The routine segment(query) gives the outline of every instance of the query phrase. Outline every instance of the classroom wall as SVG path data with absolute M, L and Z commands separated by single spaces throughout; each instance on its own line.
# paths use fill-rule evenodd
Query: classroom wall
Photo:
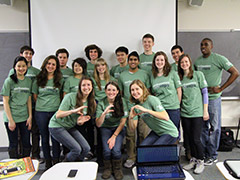
M 220 31 L 225 30 L 236 29 L 240 29 L 240 21 L 235 21 L 240 18 L 240 13 L 239 9 L 240 5 L 240 0 L 204 0 L 203 6 L 195 8 L 188 5 L 188 0 L 178 0 L 178 27 L 179 31 L 206 31 L 210 30 L 214 31 L 218 30 Z M 28 21 L 27 0 L 17 0 L 12 7 L 10 6 L 0 5 L 0 17 L 9 17 L 7 18 L 2 18 L 0 22 L 0 32 L 19 31 L 28 31 Z M 223 126 L 237 126 L 237 123 L 240 116 L 240 100 L 223 100 L 222 103 L 222 122 Z M 0 106 L 0 147 L 8 147 L 8 142 L 5 129 L 2 118 L 3 111 L 3 107 Z

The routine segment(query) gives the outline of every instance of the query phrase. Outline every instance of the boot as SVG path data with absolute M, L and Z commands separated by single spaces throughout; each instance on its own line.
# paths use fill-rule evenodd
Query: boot
M 111 160 L 103 160 L 104 166 L 104 171 L 101 177 L 104 179 L 109 179 L 111 177 L 112 171 L 112 167 Z
M 45 159 L 45 170 L 47 170 L 52 167 L 52 159 Z
M 113 161 L 113 166 L 114 178 L 117 180 L 122 180 L 123 179 L 122 164 L 122 159 L 114 160 L 113 158 L 112 163 Z
M 25 157 L 29 157 L 31 152 L 31 148 L 23 148 L 22 158 L 23 157 L 24 158 Z
M 9 149 L 8 152 L 10 159 L 18 159 L 18 156 L 17 149 Z

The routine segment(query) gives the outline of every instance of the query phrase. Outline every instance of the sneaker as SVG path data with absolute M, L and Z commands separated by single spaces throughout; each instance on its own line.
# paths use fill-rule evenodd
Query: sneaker
M 192 157 L 190 160 L 189 164 L 188 164 L 184 166 L 183 165 L 183 169 L 188 170 L 193 169 L 195 166 L 197 162 L 196 158 Z
M 204 160 L 204 165 L 206 166 L 210 166 L 214 163 L 218 162 L 218 159 L 216 158 L 208 158 Z
M 204 160 L 199 160 L 198 158 L 197 162 L 196 167 L 194 170 L 195 175 L 196 174 L 199 174 L 203 172 L 204 168 Z
M 204 159 L 204 165 L 207 166 L 211 166 L 213 163 L 213 159 L 211 158 L 208 158 Z
M 90 151 L 84 159 L 85 161 L 89 161 L 93 159 L 94 157 L 93 153 L 91 152 Z
M 126 160 L 125 164 L 124 162 L 124 167 L 128 168 L 132 168 L 135 163 L 133 160 L 127 159 L 129 160 Z

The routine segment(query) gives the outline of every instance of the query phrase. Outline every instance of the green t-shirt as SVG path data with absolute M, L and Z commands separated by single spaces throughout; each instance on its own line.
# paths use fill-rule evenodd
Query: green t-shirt
M 178 137 L 178 131 L 176 127 L 170 119 L 168 120 L 163 120 L 151 115 L 148 113 L 142 113 L 140 116 L 148 126 L 151 130 L 153 130 L 156 134 L 160 136 L 164 134 L 168 134 L 172 136 L 173 137 Z M 149 95 L 144 103 L 140 104 L 138 105 L 140 105 L 147 109 L 159 112 L 161 112 L 165 110 L 162 105 L 160 101 L 157 97 L 150 95 Z M 138 113 L 142 112 L 140 110 L 136 109 L 134 110 Z M 137 115 L 133 118 L 136 120 L 137 119 Z
M 68 68 L 62 69 L 60 69 L 62 73 L 64 80 L 65 81 L 68 77 L 73 76 L 74 76 L 74 74 L 72 70 L 73 69 L 71 69 L 67 67 Z
M 153 51 L 153 54 L 149 55 L 147 55 L 143 53 L 139 56 L 140 60 L 140 66 L 139 64 L 140 69 L 142 69 L 148 72 L 149 74 L 149 76 L 152 72 L 152 64 L 155 53 Z
M 31 79 L 26 77 L 22 80 L 18 80 L 18 83 L 15 83 L 9 76 L 4 82 L 3 87 L 1 91 L 1 95 L 4 96 L 8 96 L 9 98 L 9 104 L 11 113 L 14 121 L 17 123 L 26 121 L 29 116 L 28 113 L 28 109 L 27 102 L 30 95 L 31 97 L 31 93 L 32 83 Z M 3 115 L 4 122 L 8 122 L 8 120 L 5 111 Z
M 75 113 L 65 117 L 61 118 L 56 118 L 56 112 L 53 117 L 51 119 L 49 125 L 50 128 L 56 128 L 63 127 L 67 129 L 69 129 L 73 127 L 77 124 L 77 120 L 80 115 Z M 77 93 L 75 92 L 67 94 L 66 94 L 59 107 L 59 110 L 63 111 L 67 111 L 77 108 L 75 107 L 76 103 L 76 97 Z M 86 115 L 87 113 L 87 108 L 84 108 L 83 110 L 83 114 Z M 86 102 L 82 104 L 84 105 L 82 106 L 86 106 L 89 104 Z
M 27 77 L 31 79 L 33 82 L 38 74 L 39 74 L 40 70 L 32 66 L 30 66 L 30 68 L 29 66 L 26 74 L 25 77 Z M 8 76 L 12 76 L 10 75 L 14 74 L 14 69 L 12 68 L 9 72 Z
M 204 76 L 202 72 L 198 71 L 194 71 L 192 80 L 190 79 L 185 76 L 184 76 L 182 82 L 182 92 L 181 111 L 181 116 L 186 117 L 203 117 L 203 99 L 201 89 L 207 87 L 207 83 Z
M 180 108 L 180 104 L 177 93 L 177 88 L 181 87 L 181 83 L 178 74 L 174 71 L 170 71 L 170 72 L 167 77 L 163 76 L 157 76 L 155 79 L 153 75 L 152 74 L 150 79 L 151 85 L 152 94 L 159 98 L 161 102 L 165 109 L 176 109 Z
M 113 118 L 112 113 L 110 113 L 106 114 L 103 124 L 102 123 L 101 127 L 115 127 L 119 126 L 120 122 L 122 118 L 127 118 L 128 116 L 128 110 L 127 105 L 123 97 L 122 99 L 124 111 L 124 116 L 120 117 L 114 117 Z M 104 99 L 103 99 L 99 102 L 98 102 L 96 114 L 96 118 L 99 118 L 107 107 L 109 106 L 109 103 L 106 96 Z
M 119 64 L 117 65 L 112 67 L 110 71 L 111 76 L 112 76 L 117 79 L 119 78 L 120 74 L 124 71 L 129 69 L 129 65 L 122 67 L 121 68 Z
M 125 99 L 128 104 L 129 102 L 130 95 L 129 88 L 129 87 L 133 80 L 139 79 L 140 80 L 144 83 L 147 88 L 150 88 L 150 83 L 149 76 L 147 72 L 141 69 L 138 69 L 138 71 L 134 73 L 127 71 L 122 72 L 118 80 L 118 84 L 121 91 L 123 92 L 124 96 Z
M 87 65 L 87 72 L 88 76 L 92 77 L 94 72 L 94 68 L 96 66 L 90 62 L 88 62 Z
M 42 88 L 37 85 L 37 80 L 35 80 L 33 84 L 32 91 L 33 94 L 37 94 L 37 99 L 35 108 L 37 110 L 35 111 L 51 112 L 57 111 L 60 104 L 60 98 L 61 88 L 55 88 L 54 85 L 53 78 L 49 80 L 48 79 L 46 86 Z M 60 83 L 63 84 L 63 79 L 61 79 Z
M 208 87 L 211 87 L 220 86 L 222 77 L 222 73 L 223 69 L 227 71 L 234 65 L 225 57 L 221 55 L 215 53 L 211 53 L 211 54 L 209 57 L 205 58 L 202 57 L 204 56 L 199 57 L 194 63 L 196 70 L 201 71 L 202 71 L 205 77 L 208 84 Z M 214 94 L 210 94 L 209 92 L 209 99 L 211 100 L 216 99 L 221 96 L 221 93 Z
M 177 72 L 178 72 L 178 66 L 175 62 L 171 64 L 171 70 L 173 70 Z
M 98 102 L 99 101 L 106 97 L 105 90 L 106 81 L 104 80 L 100 80 L 101 87 L 101 91 L 99 88 L 94 78 L 92 77 L 93 82 L 93 86 L 95 94 L 95 98 Z M 117 82 L 117 80 L 111 76 L 110 77 L 110 81 L 114 81 Z
M 72 92 L 76 92 L 78 91 L 78 87 L 79 85 L 80 79 L 77 78 L 73 76 L 68 77 L 65 81 L 64 84 L 63 92 L 68 93 Z

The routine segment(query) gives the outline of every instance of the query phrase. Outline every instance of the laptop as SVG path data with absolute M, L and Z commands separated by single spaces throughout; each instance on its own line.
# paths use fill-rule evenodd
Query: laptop
M 177 180 L 184 180 L 185 176 L 181 167 L 179 163 L 179 150 L 178 146 L 174 144 L 175 145 L 158 145 L 142 146 L 138 146 L 137 149 L 137 161 L 136 159 L 137 174 L 138 180 L 150 179 L 159 180 L 170 180 L 168 179 Z

